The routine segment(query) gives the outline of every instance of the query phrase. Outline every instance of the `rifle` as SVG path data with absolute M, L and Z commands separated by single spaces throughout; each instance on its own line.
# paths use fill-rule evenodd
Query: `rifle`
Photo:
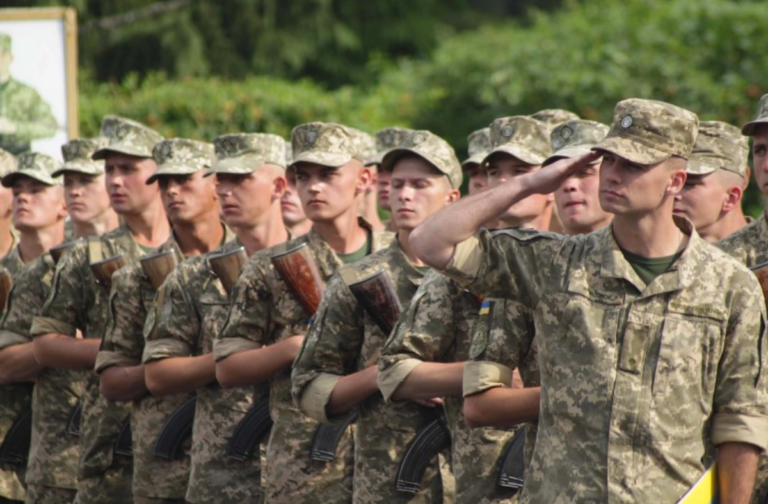
M 310 460 L 317 461 L 329 462 L 335 459 L 338 445 L 347 428 L 357 420 L 357 413 L 352 410 L 341 425 L 336 425 L 320 424 L 315 431 L 312 442 L 310 452 Z
M 25 467 L 27 462 L 31 442 L 32 422 L 32 410 L 28 409 L 18 416 L 7 433 L 0 448 L 0 463 Z
M 510 440 L 504 450 L 498 472 L 497 485 L 503 488 L 509 488 L 517 490 L 521 489 L 523 485 L 525 476 L 525 438 L 526 428 L 521 426 Z
M 119 254 L 91 264 L 90 265 L 91 270 L 96 280 L 96 281 L 107 289 L 111 289 L 112 277 L 115 272 L 127 264 L 123 254 Z
M 209 256 L 209 263 L 215 275 L 221 282 L 226 292 L 228 297 L 231 297 L 232 291 L 238 279 L 244 265 L 247 259 L 245 248 L 241 246 L 235 250 L 228 252 Z
M 48 250 L 53 260 L 55 266 L 59 261 L 65 252 L 73 246 L 80 241 L 80 239 L 76 239 L 66 242 L 62 243 Z
M 241 420 L 235 428 L 226 448 L 225 455 L 227 459 L 243 462 L 251 458 L 255 448 L 258 444 L 271 429 L 273 422 L 270 416 L 269 405 L 269 398 L 267 397 L 260 401 L 251 408 Z
M 179 406 L 174 411 L 164 424 L 159 434 L 156 439 L 154 447 L 154 455 L 165 460 L 177 460 L 181 458 L 181 446 L 184 440 L 191 435 L 195 413 L 196 403 L 196 396 L 192 396 Z
M 312 317 L 318 308 L 325 286 L 314 258 L 306 242 L 285 252 L 274 254 L 270 259 L 279 275 L 299 302 L 307 314 Z
M 764 262 L 750 268 L 756 276 L 760 285 L 764 295 L 768 296 L 768 262 Z M 768 297 L 766 297 L 766 305 L 768 305 Z
M 350 290 L 357 300 L 386 336 L 391 333 L 401 314 L 402 308 L 394 286 L 387 272 L 383 269 L 364 279 L 351 283 L 352 275 L 343 270 L 341 272 L 342 279 L 347 283 Z
M 11 272 L 6 268 L 2 268 L 0 271 L 0 306 L 4 312 L 10 292 L 13 285 L 13 281 Z
M 178 257 L 175 251 L 171 249 L 142 257 L 140 260 L 141 267 L 154 289 L 158 290 L 168 276 L 176 267 L 178 263 Z
M 82 405 L 79 401 L 71 411 L 67 424 L 67 432 L 72 435 L 76 436 L 80 436 L 81 429 L 82 409 Z
M 438 453 L 450 445 L 450 433 L 442 418 L 439 417 L 420 430 L 407 447 L 399 465 L 395 485 L 397 491 L 409 493 L 415 493 L 419 491 L 428 464 Z
M 122 422 L 114 446 L 114 453 L 118 455 L 129 457 L 133 457 L 132 444 L 131 415 L 129 413 Z

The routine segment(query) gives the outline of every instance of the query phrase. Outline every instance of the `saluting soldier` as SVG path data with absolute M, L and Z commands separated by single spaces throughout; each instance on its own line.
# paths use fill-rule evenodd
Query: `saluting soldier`
M 51 176 L 60 166 L 59 162 L 50 156 L 38 153 L 27 153 L 20 157 L 17 169 L 3 176 L 2 185 L 13 190 L 13 223 L 20 233 L 19 242 L 0 262 L 0 267 L 5 269 L 11 274 L 14 283 L 20 282 L 12 291 L 21 292 L 31 281 L 20 274 L 50 248 L 62 242 L 65 237 L 64 224 L 67 214 L 63 191 L 59 180 Z M 14 421 L 30 409 L 32 401 L 32 387 L 36 369 L 31 370 L 20 361 L 33 362 L 34 356 L 30 346 L 18 344 L 27 341 L 9 329 L 0 329 L 0 439 L 4 440 Z M 0 467 L 0 497 L 12 501 L 23 501 L 25 497 L 24 482 L 26 465 L 9 465 Z M 3 322 L 8 322 L 5 318 L 8 310 L 4 310 Z M 14 302 L 21 302 L 18 293 Z M 22 311 L 27 310 L 26 306 L 21 305 Z
M 451 487 L 443 488 L 439 460 L 432 461 L 425 474 L 419 491 L 413 494 L 396 491 L 396 479 L 399 462 L 408 444 L 435 416 L 432 409 L 410 402 L 384 404 L 376 383 L 379 355 L 388 335 L 349 289 L 349 285 L 383 270 L 394 286 L 391 303 L 407 307 L 427 269 L 409 253 L 408 235 L 413 228 L 434 212 L 458 199 L 462 178 L 461 168 L 453 150 L 444 140 L 427 131 L 415 131 L 408 134 L 395 148 L 388 151 L 379 164 L 380 169 L 389 172 L 391 182 L 390 203 L 398 236 L 388 247 L 353 264 L 341 267 L 329 283 L 292 374 L 294 398 L 302 412 L 322 423 L 332 423 L 343 419 L 354 409 L 358 416 L 355 432 L 354 503 L 441 502 L 452 497 Z M 392 306 L 369 307 L 385 313 Z
M 0 259 L 9 253 L 15 247 L 17 240 L 16 232 L 12 225 L 12 201 L 13 197 L 11 189 L 0 185 Z M 0 148 L 0 178 L 17 169 L 17 158 L 7 151 Z
M 410 240 L 419 257 L 479 295 L 517 299 L 534 312 L 542 382 L 540 417 L 536 448 L 523 492 L 523 502 L 676 502 L 706 471 L 702 460 L 716 445 L 721 498 L 724 502 L 746 504 L 751 496 L 758 455 L 768 443 L 766 380 L 762 373 L 765 309 L 756 278 L 750 271 L 701 239 L 687 220 L 672 217 L 674 198 L 684 186 L 685 168 L 696 138 L 699 120 L 693 113 L 663 102 L 628 98 L 617 105 L 608 137 L 596 146 L 596 153 L 555 163 L 444 209 L 415 230 Z M 480 231 L 481 223 L 530 194 L 552 192 L 569 176 L 601 155 L 601 206 L 615 215 L 611 227 L 588 235 L 568 237 L 526 230 Z
M 162 204 L 157 184 L 146 185 L 146 180 L 155 172 L 156 164 L 152 158 L 152 149 L 162 138 L 157 132 L 135 121 L 115 116 L 106 116 L 102 123 L 101 135 L 108 138 L 108 145 L 96 151 L 91 158 L 105 161 L 105 182 L 112 207 L 122 219 L 120 227 L 97 238 L 91 238 L 73 247 L 61 259 L 57 266 L 50 294 L 40 314 L 33 319 L 31 332 L 34 337 L 35 355 L 40 364 L 51 368 L 88 370 L 85 388 L 81 401 L 82 408 L 77 503 L 132 503 L 131 483 L 132 462 L 129 457 L 114 452 L 114 445 L 122 424 L 131 410 L 127 404 L 110 402 L 99 393 L 99 376 L 92 372 L 107 322 L 109 293 L 108 285 L 97 280 L 90 266 L 122 253 L 127 262 L 137 261 L 140 256 L 165 242 L 171 231 Z M 78 329 L 83 337 L 76 337 Z
M 318 422 L 303 415 L 295 406 L 291 397 L 290 368 L 299 351 L 311 315 L 302 308 L 296 295 L 273 267 L 270 257 L 304 244 L 317 266 L 322 281 L 327 281 L 340 265 L 354 262 L 386 246 L 393 239 L 391 234 L 372 231 L 366 223 L 358 218 L 357 198 L 370 181 L 370 171 L 363 166 L 364 159 L 350 130 L 340 124 L 315 122 L 297 126 L 292 133 L 294 161 L 289 168 L 289 177 L 295 177 L 297 190 L 306 214 L 314 224 L 309 234 L 257 253 L 249 260 L 234 290 L 229 313 L 219 338 L 213 344 L 217 378 L 223 387 L 257 386 L 257 393 L 270 388 L 271 415 L 274 422 L 267 448 L 265 503 L 319 502 L 328 503 L 349 502 L 352 494 L 352 467 L 353 445 L 349 428 L 340 441 L 334 460 L 329 462 L 310 460 L 309 453 Z
M 185 500 L 192 503 L 216 502 L 224 504 L 259 503 L 262 497 L 259 449 L 250 459 L 242 462 L 225 458 L 228 442 L 238 424 L 254 404 L 254 395 L 252 387 L 222 389 L 216 382 L 212 343 L 224 324 L 228 305 L 228 293 L 211 268 L 209 258 L 244 248 L 247 256 L 290 239 L 281 215 L 281 198 L 287 184 L 285 176 L 285 142 L 280 136 L 267 134 L 235 134 L 218 137 L 215 142 L 217 161 L 205 173 L 214 178 L 224 221 L 238 236 L 209 254 L 188 259 L 181 263 L 165 282 L 158 294 L 155 309 L 154 323 L 148 326 L 143 358 L 148 389 L 157 397 L 196 392 L 197 397 L 192 436 L 191 471 Z

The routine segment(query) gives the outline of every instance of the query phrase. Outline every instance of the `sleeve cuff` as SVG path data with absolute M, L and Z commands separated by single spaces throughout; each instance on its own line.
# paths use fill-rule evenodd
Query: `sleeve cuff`
M 721 413 L 714 416 L 712 430 L 712 441 L 715 446 L 723 443 L 730 442 L 747 443 L 758 447 L 764 451 L 768 446 L 768 417 L 762 416 L 728 413 Z
M 389 402 L 392 396 L 402 383 L 412 371 L 416 367 L 422 363 L 421 359 L 409 358 L 397 362 L 393 365 L 385 370 L 379 369 L 377 377 L 377 384 L 383 396 L 385 402 Z
M 227 338 L 223 339 L 219 339 L 214 341 L 213 349 L 214 359 L 217 362 L 233 354 L 248 350 L 257 349 L 261 347 L 258 343 L 242 338 Z
M 76 337 L 76 329 L 73 325 L 48 317 L 34 317 L 31 327 L 30 333 L 33 337 L 36 336 L 52 333 L 62 334 L 67 336 Z
M 336 384 L 340 378 L 339 376 L 327 373 L 322 373 L 305 386 L 302 392 L 299 405 L 300 409 L 303 413 L 319 422 L 329 424 L 334 422 L 334 417 L 328 418 L 326 408 Z M 346 415 L 342 415 L 338 418 L 346 417 Z
M 30 337 L 8 330 L 2 330 L 0 333 L 0 350 L 4 349 L 11 346 L 28 343 L 32 341 Z
M 506 366 L 494 362 L 484 361 L 470 361 L 465 364 L 463 379 L 463 395 L 464 397 L 478 393 L 492 388 L 503 387 L 508 387 L 511 385 L 513 370 Z
M 443 272 L 463 286 L 470 284 L 476 278 L 481 266 L 484 255 L 482 246 L 479 237 L 475 235 L 456 245 L 452 257 Z
M 141 364 L 136 360 L 131 358 L 117 352 L 103 350 L 98 352 L 94 369 L 97 374 L 99 374 L 108 368 L 114 366 L 119 366 L 123 367 L 130 366 L 135 366 Z
M 142 357 L 142 362 L 145 363 L 166 358 L 179 357 L 187 357 L 191 355 L 191 349 L 189 345 L 183 341 L 167 338 L 163 339 L 155 340 L 145 342 L 145 346 Z

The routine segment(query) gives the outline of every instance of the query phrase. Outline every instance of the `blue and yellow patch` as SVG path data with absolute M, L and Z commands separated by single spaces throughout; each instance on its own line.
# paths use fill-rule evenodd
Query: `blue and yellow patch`
M 480 311 L 480 315 L 485 315 L 489 314 L 490 310 L 491 304 L 490 300 L 484 300 L 481 305 Z

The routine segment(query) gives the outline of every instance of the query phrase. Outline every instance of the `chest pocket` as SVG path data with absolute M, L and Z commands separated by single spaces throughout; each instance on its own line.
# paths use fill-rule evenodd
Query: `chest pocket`
M 229 304 L 227 298 L 223 294 L 210 292 L 204 292 L 199 299 L 202 335 L 201 348 L 196 349 L 196 355 L 211 353 L 213 349 L 213 342 L 223 326 L 228 313 Z

